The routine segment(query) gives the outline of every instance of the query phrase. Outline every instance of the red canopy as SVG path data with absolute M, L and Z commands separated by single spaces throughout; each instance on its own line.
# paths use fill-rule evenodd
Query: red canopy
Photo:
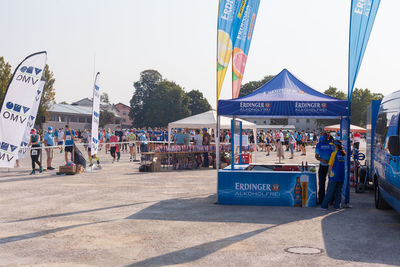
M 350 131 L 353 133 L 357 132 L 362 133 L 366 133 L 366 129 L 355 125 L 351 125 L 350 127 Z M 340 124 L 336 124 L 336 125 L 327 126 L 323 129 L 326 131 L 340 131 Z

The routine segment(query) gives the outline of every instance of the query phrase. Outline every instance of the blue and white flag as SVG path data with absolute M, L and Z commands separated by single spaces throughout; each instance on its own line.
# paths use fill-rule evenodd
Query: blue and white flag
M 352 94 L 355 84 L 356 79 L 358 74 L 367 45 L 371 32 L 380 3 L 380 0 L 352 0 L 351 5 L 350 25 L 349 48 L 348 85 L 348 98 L 350 103 Z
M 93 91 L 93 98 L 92 119 L 91 140 L 90 144 L 91 150 L 91 155 L 96 155 L 98 151 L 99 141 L 100 143 L 98 131 L 100 114 L 100 107 L 99 78 L 100 73 L 99 72 L 96 74 L 95 81 Z
M 47 59 L 47 53 L 43 51 L 31 55 L 25 58 L 16 68 L 9 84 L 1 107 L 0 118 L 0 168 L 13 168 L 18 155 L 19 148 L 23 139 L 24 134 L 31 115 L 31 110 L 40 89 L 40 82 Z

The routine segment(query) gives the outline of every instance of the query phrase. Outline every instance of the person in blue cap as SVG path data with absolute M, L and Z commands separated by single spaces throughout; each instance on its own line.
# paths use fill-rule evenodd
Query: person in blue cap
M 44 144 L 46 148 L 45 149 L 47 157 L 47 170 L 53 170 L 56 169 L 52 167 L 53 153 L 53 148 L 51 147 L 55 146 L 55 138 L 54 134 L 53 129 L 50 125 L 44 135 Z
M 318 187 L 318 204 L 321 204 L 325 196 L 326 181 L 326 177 L 329 169 L 329 160 L 331 155 L 334 150 L 334 146 L 333 145 L 330 141 L 328 134 L 325 132 L 321 134 L 319 141 L 316 146 L 315 151 L 315 158 L 320 162 L 319 166 L 318 175 L 319 186 Z
M 334 207 L 336 210 L 340 209 L 341 197 L 345 173 L 345 159 L 346 153 L 343 148 L 340 140 L 334 140 L 333 143 L 335 145 L 335 149 L 332 153 L 329 162 L 328 161 L 329 167 L 329 179 L 328 186 L 325 198 L 321 204 L 321 209 L 328 209 L 328 205 L 334 198 Z

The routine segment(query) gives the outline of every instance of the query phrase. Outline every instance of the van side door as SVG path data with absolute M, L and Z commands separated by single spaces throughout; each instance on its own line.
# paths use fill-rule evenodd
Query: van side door
M 399 136 L 399 113 L 398 113 L 391 116 L 390 121 L 386 137 L 385 144 L 386 158 L 385 171 L 386 181 L 391 184 L 393 188 L 391 190 L 387 190 L 400 201 L 400 177 L 399 173 L 400 169 L 399 167 L 400 161 L 400 156 L 391 154 L 388 146 L 389 144 L 389 138 L 392 136 Z

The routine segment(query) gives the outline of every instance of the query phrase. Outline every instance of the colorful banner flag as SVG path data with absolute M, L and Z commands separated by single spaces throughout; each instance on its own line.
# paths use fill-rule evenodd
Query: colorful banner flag
M 239 96 L 242 81 L 249 51 L 255 24 L 260 1 L 261 0 L 249 0 L 245 10 L 238 32 L 234 46 L 232 54 L 232 98 L 238 98 Z
M 47 58 L 47 52 L 40 52 L 31 55 L 24 59 L 16 68 L 9 84 L 2 105 L 0 115 L 0 168 L 13 168 L 27 125 L 33 104 L 38 93 L 40 82 Z
M 91 139 L 91 155 L 93 155 L 97 154 L 98 150 L 99 141 L 99 135 L 98 131 L 100 114 L 100 107 L 99 78 L 100 73 L 98 72 L 96 75 L 94 84 L 93 93 L 93 97 L 92 118 Z
M 349 49 L 348 82 L 348 98 L 350 103 L 352 94 L 355 84 L 356 79 L 358 74 L 367 45 L 371 32 L 380 3 L 380 0 L 352 0 L 351 6 L 350 23 Z
M 37 90 L 37 94 L 30 113 L 28 120 L 23 138 L 20 147 L 18 155 L 18 159 L 21 159 L 26 158 L 27 153 L 28 149 L 28 145 L 30 141 L 31 131 L 33 129 L 37 114 L 40 103 L 43 90 L 45 83 L 45 81 L 41 80 L 40 83 L 39 89 Z
M 232 52 L 233 43 L 235 42 L 237 33 L 247 5 L 247 0 L 220 0 L 219 5 L 218 20 L 218 24 L 217 28 L 218 32 L 217 41 L 217 101 L 218 101 L 226 73 L 230 60 Z

